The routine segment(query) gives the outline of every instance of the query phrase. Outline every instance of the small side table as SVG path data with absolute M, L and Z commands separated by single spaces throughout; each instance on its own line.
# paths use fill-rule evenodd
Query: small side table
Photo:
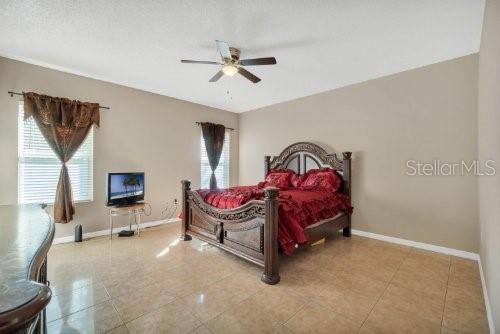
M 140 231 L 141 215 L 145 213 L 145 203 L 138 203 L 127 206 L 117 206 L 109 207 L 109 215 L 110 235 L 110 239 L 112 239 L 113 231 L 113 217 L 122 216 L 129 216 L 129 225 L 130 231 L 132 225 L 131 220 L 133 215 L 135 221 L 137 233 L 138 237 L 140 235 Z

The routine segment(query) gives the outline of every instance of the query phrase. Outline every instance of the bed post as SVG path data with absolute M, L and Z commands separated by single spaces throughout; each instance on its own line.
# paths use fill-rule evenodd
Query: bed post
M 352 152 L 342 152 L 343 158 L 343 173 L 344 189 L 344 193 L 349 196 L 349 205 L 351 205 L 351 158 Z M 343 229 L 343 236 L 348 237 L 352 236 L 351 235 L 351 214 L 348 214 L 348 226 Z
M 271 157 L 269 156 L 264 156 L 264 178 L 266 178 L 269 172 L 270 168 L 270 161 Z
M 191 182 L 188 180 L 183 180 L 181 181 L 182 187 L 182 211 L 181 232 L 180 239 L 184 241 L 188 241 L 192 239 L 191 235 L 186 234 L 186 232 L 188 228 L 190 211 L 189 206 L 188 193 L 190 190 L 190 186 Z
M 261 279 L 264 283 L 273 285 L 278 283 L 280 281 L 279 270 L 278 243 L 277 239 L 278 229 L 278 197 L 279 189 L 274 187 L 269 187 L 264 189 L 265 195 L 265 212 L 264 235 L 264 272 Z

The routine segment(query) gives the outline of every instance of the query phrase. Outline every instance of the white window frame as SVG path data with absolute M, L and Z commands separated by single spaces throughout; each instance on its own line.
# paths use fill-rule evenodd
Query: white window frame
M 23 204 L 38 203 L 53 204 L 55 199 L 55 194 L 60 171 L 61 164 L 46 142 L 37 141 L 37 144 L 45 146 L 40 150 L 40 154 L 36 154 L 36 150 L 29 151 L 24 149 L 25 124 L 29 123 L 31 126 L 35 125 L 33 118 L 23 121 L 24 107 L 23 101 L 20 100 L 18 110 L 18 203 Z M 93 188 L 94 172 L 93 167 L 94 145 L 94 129 L 92 127 L 84 142 L 71 160 L 67 164 L 68 170 L 72 184 L 74 203 L 93 202 Z M 50 194 L 39 195 L 37 199 L 34 199 L 33 195 L 26 194 L 25 187 L 26 182 L 25 177 L 36 175 L 34 174 L 23 173 L 23 169 L 30 164 L 30 159 L 33 164 L 44 161 L 51 166 L 49 169 L 52 176 L 49 182 L 50 186 Z M 85 173 L 88 177 L 73 182 L 75 175 L 82 166 L 85 168 Z M 78 164 L 73 159 L 79 159 L 78 154 L 83 147 L 87 148 L 88 156 L 82 158 L 83 162 Z M 89 183 L 83 188 L 86 189 L 85 194 L 75 193 L 78 188 L 77 182 L 85 181 Z M 36 125 L 30 131 L 37 131 L 37 135 L 41 135 Z M 57 173 L 57 177 L 54 182 L 54 174 Z M 47 148 L 51 151 L 49 155 Z M 55 162 L 58 167 L 54 167 Z
M 231 172 L 230 160 L 231 156 L 231 131 L 227 130 L 226 129 L 223 150 L 220 161 L 215 173 L 217 180 L 217 186 L 220 188 L 226 188 L 230 186 Z M 202 133 L 200 136 L 200 189 L 208 189 L 209 187 L 211 171 L 207 156 L 204 141 Z M 223 178 L 221 181 L 221 175 Z

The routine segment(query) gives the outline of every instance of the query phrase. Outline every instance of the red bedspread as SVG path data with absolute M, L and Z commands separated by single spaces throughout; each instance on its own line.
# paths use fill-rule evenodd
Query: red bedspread
M 296 244 L 305 244 L 307 240 L 304 230 L 307 226 L 311 225 L 323 219 L 331 218 L 341 212 L 350 212 L 352 209 L 349 204 L 348 197 L 344 195 L 323 190 L 305 190 L 294 188 L 279 191 L 279 210 L 278 242 L 283 252 L 288 255 L 292 254 Z M 262 200 L 264 196 L 264 191 L 256 186 L 239 186 L 215 191 L 205 190 L 199 190 L 198 192 L 205 202 L 215 207 L 225 209 L 230 209 L 240 206 L 253 199 Z

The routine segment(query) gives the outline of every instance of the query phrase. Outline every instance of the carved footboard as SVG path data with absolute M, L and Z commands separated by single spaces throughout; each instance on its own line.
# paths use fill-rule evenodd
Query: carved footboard
M 278 225 L 278 188 L 266 188 L 264 201 L 253 200 L 236 209 L 218 209 L 206 204 L 198 193 L 190 190 L 190 181 L 182 180 L 183 216 L 181 234 L 181 240 L 190 240 L 192 236 L 232 253 L 265 268 L 261 280 L 268 284 L 275 284 L 279 282 L 278 247 L 277 237 Z

